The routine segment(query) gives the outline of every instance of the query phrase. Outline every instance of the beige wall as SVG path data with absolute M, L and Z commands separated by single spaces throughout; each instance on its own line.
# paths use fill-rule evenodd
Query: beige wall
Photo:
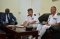
M 16 17 L 19 23 L 20 20 L 19 17 L 20 12 L 19 14 L 20 10 L 19 12 L 20 8 L 19 0 L 0 0 L 0 12 L 4 12 L 5 8 L 9 8 L 11 11 Z M 58 10 L 59 13 L 60 11 L 60 0 L 53 2 L 51 1 L 53 0 L 41 0 L 41 6 L 39 12 L 40 10 L 40 14 L 46 13 L 50 12 L 50 7 L 52 6 L 56 6 Z
M 53 0 L 41 0 L 41 7 L 40 12 L 41 14 L 50 12 L 50 7 L 52 6 L 56 6 L 57 7 L 57 11 L 60 12 L 60 0 L 53 2 L 51 1 Z
M 18 0 L 0 0 L 0 12 L 5 12 L 3 11 L 7 8 L 9 8 L 12 13 L 14 14 L 17 19 L 18 22 L 19 20 L 19 7 L 18 3 L 19 5 Z

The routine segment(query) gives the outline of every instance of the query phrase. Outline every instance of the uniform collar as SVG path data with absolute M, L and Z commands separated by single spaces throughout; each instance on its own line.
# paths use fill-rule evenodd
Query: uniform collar
M 57 14 L 56 12 L 54 16 L 52 14 L 52 17 L 57 16 Z

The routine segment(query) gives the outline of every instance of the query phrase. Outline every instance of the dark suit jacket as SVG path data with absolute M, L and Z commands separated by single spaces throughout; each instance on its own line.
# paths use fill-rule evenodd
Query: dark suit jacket
M 2 23 L 2 18 L 1 20 L 3 13 L 4 15 L 4 12 L 0 12 L 0 26 Z
M 1 16 L 2 22 L 6 22 L 6 14 L 9 14 L 9 18 L 11 18 L 7 21 L 9 21 L 8 25 L 13 25 L 11 24 L 16 25 L 17 24 L 16 17 L 13 17 L 15 16 L 11 13 L 5 13 Z
M 6 20 L 6 13 L 2 12 L 0 12 L 0 32 L 7 32 L 5 30 L 5 26 L 3 22 L 7 21 Z M 17 24 L 16 17 L 13 17 L 15 16 L 11 13 L 8 13 L 10 18 L 9 21 L 8 25 L 13 25 L 11 24 L 16 25 Z

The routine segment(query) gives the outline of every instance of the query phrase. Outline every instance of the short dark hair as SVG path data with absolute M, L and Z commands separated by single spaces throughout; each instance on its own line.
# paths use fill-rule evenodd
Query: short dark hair
M 10 11 L 7 7 L 5 10 L 5 13 L 9 13 Z
M 34 11 L 32 10 L 34 9 L 30 8 L 26 11 L 30 12 L 28 11 Z

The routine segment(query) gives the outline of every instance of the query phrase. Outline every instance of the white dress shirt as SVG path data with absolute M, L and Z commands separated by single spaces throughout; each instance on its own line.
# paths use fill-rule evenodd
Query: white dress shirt
M 8 23 L 9 22 L 8 17 L 9 19 L 9 14 L 6 14 L 6 23 Z

